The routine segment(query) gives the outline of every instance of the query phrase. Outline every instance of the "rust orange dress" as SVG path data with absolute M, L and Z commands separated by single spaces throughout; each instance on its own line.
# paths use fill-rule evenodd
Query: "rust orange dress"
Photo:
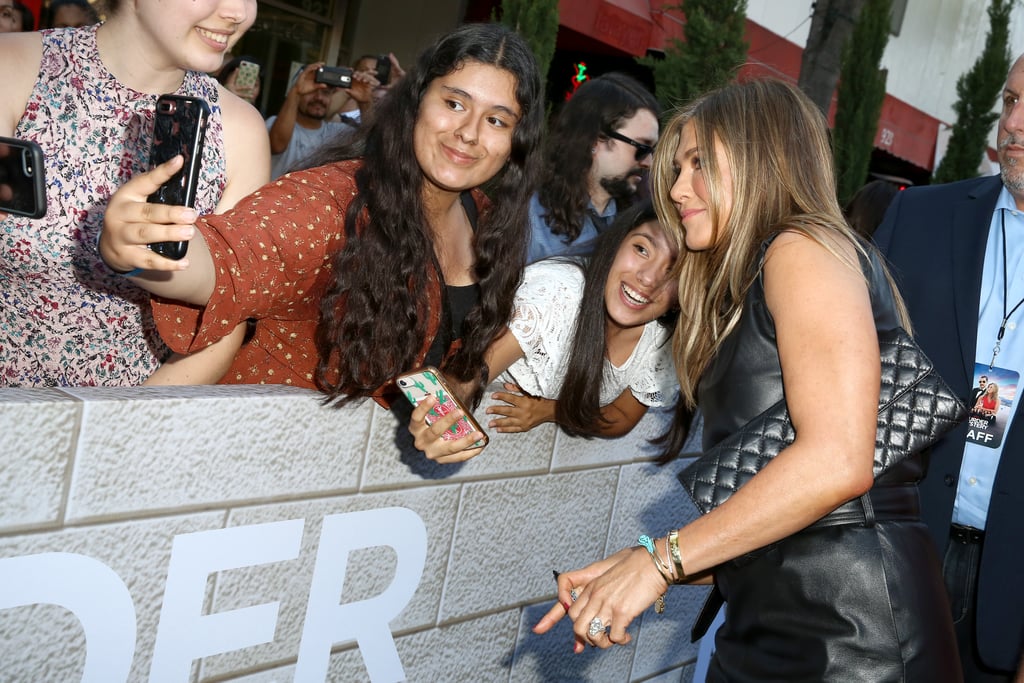
M 320 314 L 320 301 L 330 283 L 335 255 L 346 245 L 345 213 L 356 192 L 354 174 L 362 162 L 353 159 L 293 173 L 272 182 L 241 201 L 227 214 L 202 216 L 195 226 L 205 238 L 215 265 L 216 283 L 207 307 L 192 306 L 153 297 L 153 309 L 159 332 L 170 348 L 181 354 L 197 352 L 227 335 L 241 322 L 256 319 L 255 335 L 242 348 L 220 383 L 270 383 L 315 388 L 314 377 L 318 356 L 314 337 Z M 421 363 L 439 329 L 441 317 L 441 281 L 432 269 L 429 289 L 422 298 L 428 333 L 418 354 Z M 474 190 L 474 199 L 482 211 L 484 195 Z

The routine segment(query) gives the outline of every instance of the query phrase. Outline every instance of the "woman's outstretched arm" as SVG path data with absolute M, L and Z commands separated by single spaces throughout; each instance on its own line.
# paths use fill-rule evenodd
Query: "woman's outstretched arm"
M 195 210 L 186 207 L 149 203 L 145 200 L 182 166 L 182 157 L 178 156 L 148 172 L 135 176 L 115 192 L 108 205 L 99 244 L 100 254 L 107 265 L 117 272 L 128 273 L 140 269 L 140 273 L 129 276 L 139 286 L 159 296 L 197 305 L 206 305 L 213 291 L 215 279 L 213 261 L 205 241 L 194 225 L 198 217 Z M 180 260 L 167 259 L 148 248 L 149 243 L 189 241 L 187 256 Z

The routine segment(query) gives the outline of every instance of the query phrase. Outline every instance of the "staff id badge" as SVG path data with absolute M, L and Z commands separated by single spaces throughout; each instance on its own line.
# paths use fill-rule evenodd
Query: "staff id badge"
M 976 362 L 973 388 L 968 403 L 969 415 L 968 419 L 969 427 L 967 438 L 968 442 L 991 448 L 998 448 L 1001 443 L 1016 395 L 1019 378 L 1019 372 Z

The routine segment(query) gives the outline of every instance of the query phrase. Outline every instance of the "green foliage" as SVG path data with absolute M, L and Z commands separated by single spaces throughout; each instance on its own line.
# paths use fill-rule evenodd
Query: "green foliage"
M 885 93 L 885 74 L 878 68 L 889 37 L 891 0 L 867 0 L 843 53 L 833 135 L 839 199 L 844 206 L 865 182 L 868 174 L 872 150 Z
M 559 21 L 558 0 L 502 0 L 500 23 L 520 33 L 535 55 L 541 76 L 542 92 L 545 85 L 547 75 L 555 50 Z M 496 19 L 492 14 L 492 21 Z
M 939 183 L 950 182 L 977 176 L 980 162 L 985 151 L 992 126 L 999 117 L 992 109 L 1002 90 L 1011 60 L 1008 44 L 1009 38 L 1009 18 L 1012 8 L 1012 0 L 992 0 L 988 10 L 990 25 L 983 51 L 970 70 L 959 78 L 956 87 L 958 99 L 953 108 L 957 116 L 946 152 L 932 180 Z
M 743 0 L 682 0 L 681 4 L 666 9 L 679 9 L 685 14 L 684 41 L 672 39 L 666 49 L 664 59 L 645 57 L 636 59 L 639 63 L 652 69 L 655 83 L 655 95 L 666 112 L 706 91 L 722 85 L 731 80 L 737 70 L 746 60 L 748 45 L 744 38 L 747 1 Z

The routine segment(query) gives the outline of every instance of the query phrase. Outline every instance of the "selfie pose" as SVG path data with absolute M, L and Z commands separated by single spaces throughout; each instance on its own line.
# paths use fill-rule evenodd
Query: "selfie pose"
M 174 350 L 192 354 L 225 337 L 237 324 L 253 321 L 254 331 L 221 381 L 231 383 L 275 383 L 320 389 L 335 403 L 370 395 L 385 402 L 397 374 L 428 364 L 438 366 L 450 380 L 472 386 L 465 398 L 478 402 L 485 378 L 484 353 L 506 326 L 525 257 L 527 197 L 532 183 L 529 158 L 539 139 L 543 112 L 536 64 L 528 47 L 514 32 L 494 24 L 472 24 L 449 33 L 422 54 L 417 63 L 381 103 L 378 117 L 349 142 L 326 153 L 333 162 L 291 174 L 267 185 L 225 215 L 201 217 L 182 207 L 145 207 L 144 198 L 179 167 L 174 162 L 135 179 L 118 192 L 108 213 L 100 248 L 108 264 L 117 270 L 144 269 L 134 280 L 154 294 L 190 305 L 153 301 L 161 333 Z M 145 247 L 149 242 L 191 240 L 186 259 L 165 260 Z M 451 442 L 439 461 L 463 460 L 479 451 L 465 451 L 480 435 Z M 439 434 L 459 417 L 452 415 L 430 427 Z M 423 421 L 429 404 L 414 412 L 413 421 Z M 489 202 L 477 189 L 489 181 Z
M 784 398 L 796 438 L 723 502 L 679 530 L 651 530 L 633 547 L 558 578 L 559 601 L 534 629 L 543 634 L 567 614 L 573 621 L 576 653 L 589 644 L 604 648 L 630 642 L 629 625 L 673 584 L 712 582 L 727 606 L 707 681 L 955 681 L 959 670 L 952 625 L 936 552 L 919 517 L 916 483 L 923 470 L 919 453 L 874 477 L 873 466 L 881 380 L 879 334 L 908 324 L 901 300 L 877 254 L 854 235 L 837 204 L 828 132 L 822 113 L 795 86 L 767 79 L 728 86 L 697 99 L 671 120 L 657 150 L 653 168 L 654 198 L 662 224 L 678 231 L 684 239 L 679 294 L 681 311 L 674 344 L 683 400 L 702 409 L 704 448 L 712 448 Z
M 219 0 L 107 0 L 108 19 L 102 25 L 0 36 L 0 61 L 4 66 L 4 86 L 0 91 L 0 135 L 38 143 L 44 155 L 47 213 L 40 219 L 0 215 L 0 386 L 136 385 L 145 381 L 215 381 L 231 359 L 211 352 L 202 374 L 188 361 L 161 365 L 171 354 L 157 333 L 148 304 L 148 294 L 106 266 L 99 257 L 97 243 L 109 197 L 121 184 L 149 167 L 157 96 L 165 93 L 202 98 L 211 111 L 197 187 L 196 212 L 220 212 L 267 181 L 269 174 L 269 150 L 261 118 L 256 111 L 204 74 L 219 69 L 224 55 L 256 19 L 256 1 Z
M 490 347 L 485 357 L 490 381 L 501 378 L 505 390 L 492 394 L 500 403 L 488 407 L 487 413 L 496 416 L 488 426 L 499 432 L 524 432 L 546 422 L 554 422 L 571 435 L 613 437 L 629 433 L 650 407 L 673 404 L 678 388 L 672 363 L 670 337 L 675 320 L 677 279 L 671 276 L 679 249 L 659 224 L 649 201 L 625 211 L 597 240 L 593 257 L 574 260 L 558 257 L 527 265 L 507 328 Z M 429 455 L 448 446 L 426 424 L 411 426 L 417 448 Z M 688 425 L 678 425 L 684 439 Z
M 487 413 L 498 416 L 488 424 L 500 432 L 524 432 L 544 422 L 555 422 L 570 434 L 589 436 L 620 436 L 629 432 L 651 407 L 673 404 L 678 389 L 671 353 L 671 334 L 676 321 L 678 280 L 672 274 L 679 249 L 661 227 L 650 202 L 644 202 L 620 214 L 613 225 L 598 238 L 592 257 L 574 260 L 553 257 L 528 266 L 516 297 L 513 316 L 506 332 L 492 346 L 487 355 L 490 376 L 504 381 L 506 390 L 493 396 L 504 402 L 488 408 Z

